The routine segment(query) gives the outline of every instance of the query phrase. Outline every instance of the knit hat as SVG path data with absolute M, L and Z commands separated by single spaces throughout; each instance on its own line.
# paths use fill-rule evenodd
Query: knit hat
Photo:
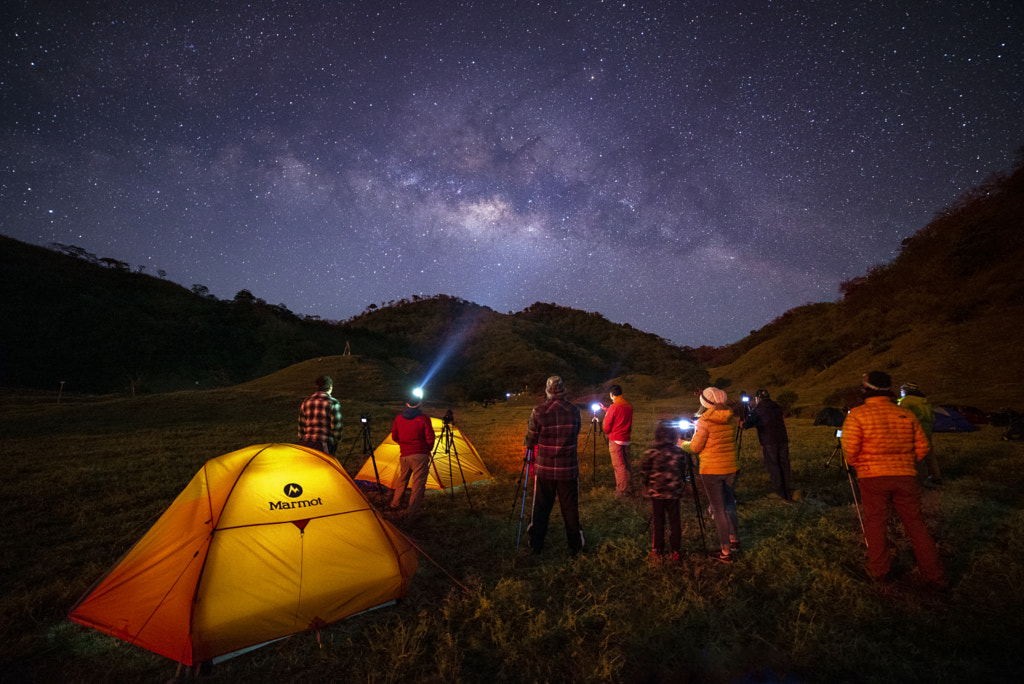
M 880 371 L 872 371 L 864 376 L 862 380 L 861 394 L 864 398 L 877 397 L 893 397 L 891 377 L 887 373 Z
M 565 387 L 564 382 L 560 376 L 552 376 L 547 379 L 545 391 L 548 396 L 560 396 L 565 394 Z
M 727 393 L 723 390 L 712 386 L 704 389 L 699 397 L 701 405 L 708 410 L 718 404 L 724 404 L 727 399 Z

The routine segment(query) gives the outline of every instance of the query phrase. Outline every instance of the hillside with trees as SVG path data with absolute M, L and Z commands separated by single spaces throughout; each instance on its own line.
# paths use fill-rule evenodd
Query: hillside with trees
M 599 315 L 538 302 L 521 313 L 505 314 L 445 294 L 371 306 L 348 321 L 334 322 L 296 315 L 282 305 L 270 305 L 243 289 L 231 300 L 218 300 L 201 284 L 188 289 L 71 246 L 36 247 L 0 235 L 0 292 L 4 321 L 0 337 L 0 386 L 87 393 L 157 392 L 230 386 L 262 377 L 311 358 L 351 354 L 381 365 L 381 373 L 389 378 L 396 369 L 403 374 L 431 378 L 437 394 L 451 401 L 492 400 L 510 392 L 537 391 L 550 373 L 562 373 L 576 387 L 595 387 L 625 374 L 673 378 L 672 384 L 647 383 L 659 392 L 690 391 L 707 383 L 707 373 L 686 348 L 677 347 L 657 336 L 610 322 Z
M 1021 352 L 1021 334 L 1024 324 L 1024 163 L 1019 163 L 1011 173 L 996 175 L 937 214 L 929 224 L 905 241 L 897 258 L 841 285 L 839 302 L 809 304 L 792 310 L 733 345 L 716 350 L 711 377 L 739 389 L 763 387 L 790 392 L 795 404 L 810 409 L 826 406 L 842 407 L 850 390 L 869 369 L 886 370 L 897 382 L 916 381 L 934 402 L 973 405 L 988 411 L 1017 406 L 1024 402 L 1024 356 Z
M 430 378 L 436 397 L 451 401 L 490 401 L 508 392 L 539 391 L 546 376 L 556 372 L 581 391 L 600 390 L 615 378 L 626 378 L 638 396 L 682 396 L 712 381 L 734 392 L 766 387 L 798 413 L 845 404 L 864 371 L 884 369 L 898 381 L 916 381 L 934 402 L 969 404 L 990 411 L 1024 404 L 1024 354 L 1020 354 L 1020 333 L 1024 328 L 1024 156 L 1011 173 L 997 175 L 958 199 L 904 243 L 897 258 L 841 285 L 839 302 L 812 303 L 792 309 L 742 340 L 722 348 L 680 348 L 655 335 L 614 323 L 597 314 L 539 302 L 517 313 L 504 314 L 459 298 L 440 295 L 370 305 L 360 314 L 342 323 L 300 316 L 242 290 L 231 300 L 218 300 L 201 284 L 187 289 L 114 260 L 99 258 L 73 246 L 34 247 L 0 235 L 0 295 L 4 324 L 0 329 L 0 386 L 88 393 L 150 392 L 221 387 L 248 382 L 310 359 L 351 354 L 380 366 L 375 377 Z

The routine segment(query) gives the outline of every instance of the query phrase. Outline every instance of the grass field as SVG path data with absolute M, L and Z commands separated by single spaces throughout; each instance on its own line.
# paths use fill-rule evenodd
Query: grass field
M 917 587 L 912 554 L 893 522 L 900 579 L 893 593 L 879 593 L 863 571 L 863 543 L 845 470 L 825 466 L 836 442 L 831 430 L 800 419 L 789 422 L 794 478 L 806 501 L 790 506 L 771 500 L 754 433 L 744 436 L 739 485 L 742 556 L 730 567 L 706 559 L 693 500 L 683 500 L 684 560 L 677 566 L 649 567 L 647 502 L 617 502 L 605 443 L 581 436 L 581 512 L 589 552 L 571 559 L 563 545 L 557 511 L 545 553 L 533 558 L 516 547 L 518 527 L 517 485 L 522 465 L 522 439 L 532 399 L 487 408 L 454 406 L 456 424 L 472 440 L 494 476 L 493 481 L 453 495 L 429 495 L 422 521 L 408 533 L 426 555 L 404 602 L 285 640 L 218 665 L 204 681 L 219 682 L 588 682 L 1012 682 L 1024 678 L 1020 633 L 1024 633 L 1024 444 L 1002 441 L 995 427 L 964 435 L 936 436 L 946 483 L 925 493 L 926 520 L 938 539 L 952 585 L 947 595 L 935 596 Z M 298 394 L 239 389 L 114 399 L 5 394 L 0 400 L 3 475 L 0 479 L 0 679 L 12 682 L 164 682 L 175 677 L 176 663 L 66 621 L 66 611 L 150 526 L 206 460 L 251 444 L 293 441 Z M 361 454 L 350 456 L 356 415 L 371 412 L 374 442 L 382 438 L 397 407 L 355 403 L 342 395 L 348 429 L 337 456 L 352 474 L 361 466 Z M 691 405 L 635 403 L 634 461 L 649 442 L 656 419 L 694 409 Z M 708 519 L 707 543 L 713 547 L 714 530 Z M 426 407 L 439 417 L 447 407 Z

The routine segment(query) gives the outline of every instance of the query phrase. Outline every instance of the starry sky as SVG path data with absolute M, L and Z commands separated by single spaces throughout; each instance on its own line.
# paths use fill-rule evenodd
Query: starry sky
M 729 344 L 800 304 L 836 300 L 839 284 L 897 256 L 902 240 L 920 229 L 960 194 L 1013 165 L 1024 139 L 1024 3 L 1017 1 L 670 1 L 598 0 L 344 2 L 8 0 L 0 12 L 0 233 L 32 244 L 62 243 L 231 300 L 239 289 L 303 315 L 342 321 L 375 304 L 438 293 L 460 297 L 505 314 L 541 301 L 582 309 L 689 346 Z

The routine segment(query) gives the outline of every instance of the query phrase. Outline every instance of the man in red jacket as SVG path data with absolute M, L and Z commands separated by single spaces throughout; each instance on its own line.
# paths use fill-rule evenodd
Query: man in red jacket
M 391 437 L 400 447 L 400 465 L 399 480 L 394 492 L 391 504 L 392 511 L 399 508 L 411 474 L 412 479 L 409 503 L 405 516 L 406 522 L 410 522 L 416 518 L 422 505 L 430 465 L 432 448 L 435 440 L 431 419 L 420 411 L 420 398 L 413 396 L 407 401 L 405 407 L 392 424 Z
M 631 493 L 630 441 L 633 412 L 632 405 L 624 399 L 621 385 L 611 385 L 610 396 L 612 403 L 607 409 L 603 421 L 602 427 L 608 439 L 610 456 L 614 471 L 616 482 L 616 496 L 620 498 L 628 497 Z
M 863 378 L 862 391 L 865 398 L 864 404 L 851 410 L 843 423 L 842 446 L 847 463 L 856 470 L 863 504 L 865 533 L 868 557 L 868 573 L 874 581 L 884 583 L 890 570 L 891 554 L 886 541 L 886 528 L 890 506 L 896 511 L 910 540 L 922 578 L 928 587 L 941 589 L 947 585 L 936 546 L 924 523 L 921 508 L 921 493 L 916 477 L 916 463 L 927 454 L 930 445 L 914 413 L 893 403 L 890 376 L 882 371 L 873 371 Z

